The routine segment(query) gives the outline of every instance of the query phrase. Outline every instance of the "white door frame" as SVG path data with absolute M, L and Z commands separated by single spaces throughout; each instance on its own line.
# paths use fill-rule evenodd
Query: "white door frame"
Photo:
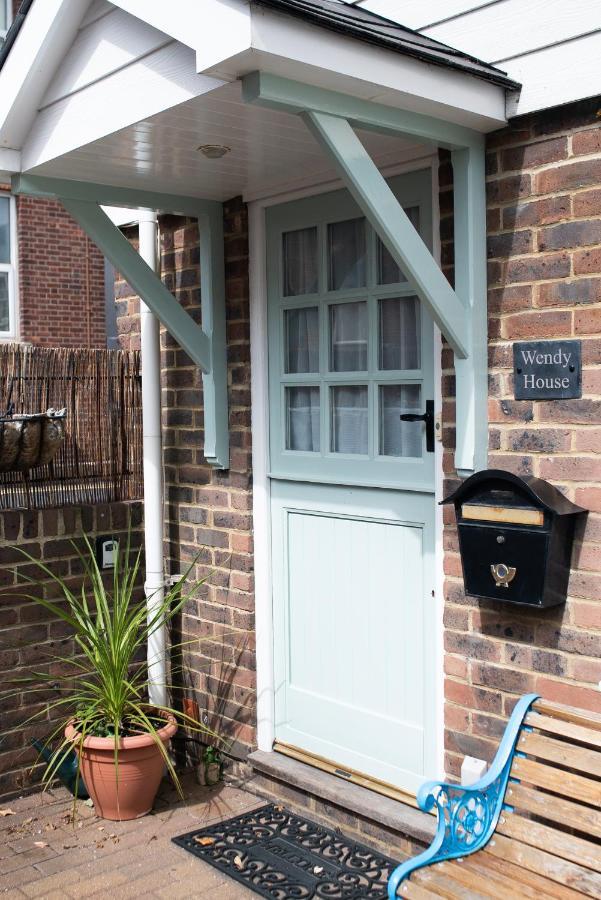
M 340 180 L 288 193 L 262 198 L 249 203 L 250 350 L 251 354 L 251 411 L 253 486 L 253 507 L 257 704 L 257 741 L 259 751 L 272 752 L 275 738 L 274 665 L 271 559 L 271 516 L 269 466 L 269 411 L 266 243 L 265 211 L 268 207 L 344 188 Z M 443 739 L 444 732 L 443 633 L 443 568 L 442 513 L 438 503 L 442 498 L 443 475 L 442 462 L 442 445 L 437 441 L 435 447 L 435 492 L 436 514 L 435 527 L 436 605 L 438 628 L 432 636 L 432 651 L 430 662 L 440 672 L 436 682 L 436 757 L 439 767 L 438 777 L 444 775 L 444 758 Z M 440 263 L 438 159 L 436 154 L 427 154 L 397 166 L 381 170 L 386 177 L 430 167 L 432 172 L 433 256 Z M 434 325 L 434 392 L 435 412 L 439 413 L 442 407 L 441 384 L 441 338 L 439 330 Z

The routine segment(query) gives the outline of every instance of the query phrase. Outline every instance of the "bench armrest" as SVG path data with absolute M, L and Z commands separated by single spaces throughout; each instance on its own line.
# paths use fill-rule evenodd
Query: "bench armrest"
M 462 857 L 477 851 L 487 844 L 494 832 L 502 808 L 516 745 L 524 719 L 538 695 L 530 694 L 522 697 L 515 706 L 494 760 L 485 776 L 474 784 L 465 786 L 443 782 L 430 781 L 423 784 L 417 795 L 418 806 L 425 812 L 431 812 L 436 807 L 438 819 L 437 832 L 431 845 L 426 851 L 401 865 L 393 872 L 389 881 L 388 892 L 390 900 L 396 897 L 399 885 L 413 871 L 424 866 L 445 860 Z

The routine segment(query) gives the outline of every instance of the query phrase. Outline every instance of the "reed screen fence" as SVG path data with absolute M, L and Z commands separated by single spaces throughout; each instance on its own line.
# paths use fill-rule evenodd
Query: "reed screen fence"
M 66 433 L 64 441 L 53 460 L 24 472 L 14 471 L 0 472 L 0 509 L 33 508 L 49 508 L 140 499 L 143 495 L 141 382 L 140 356 L 137 351 L 47 348 L 9 344 L 0 346 L 0 413 L 12 415 L 44 413 L 51 408 L 58 410 L 66 408 Z M 4 417 L 0 425 L 0 443 L 2 439 Z

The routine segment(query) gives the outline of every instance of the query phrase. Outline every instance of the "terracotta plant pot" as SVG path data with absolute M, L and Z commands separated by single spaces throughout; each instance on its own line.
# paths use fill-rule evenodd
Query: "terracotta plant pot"
M 115 765 L 114 742 L 112 738 L 86 737 L 82 747 L 78 747 L 78 733 L 72 723 L 65 728 L 66 739 L 73 741 L 81 760 L 80 771 L 93 802 L 97 814 L 104 819 L 125 821 L 141 817 L 151 810 L 165 767 L 165 762 L 160 750 L 150 734 L 145 734 L 119 739 L 118 772 Z M 177 731 L 177 725 L 173 716 L 166 715 L 166 725 L 157 731 L 165 747 Z

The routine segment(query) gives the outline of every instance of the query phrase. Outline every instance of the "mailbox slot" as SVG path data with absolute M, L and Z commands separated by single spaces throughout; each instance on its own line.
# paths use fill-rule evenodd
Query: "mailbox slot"
M 533 607 L 545 607 L 565 602 L 570 570 L 570 561 L 575 521 L 585 511 L 570 502 L 553 485 L 533 477 L 523 479 L 511 473 L 497 469 L 477 473 L 463 483 L 444 503 L 453 503 L 455 507 L 465 589 L 466 593 L 479 598 L 496 600 Z

